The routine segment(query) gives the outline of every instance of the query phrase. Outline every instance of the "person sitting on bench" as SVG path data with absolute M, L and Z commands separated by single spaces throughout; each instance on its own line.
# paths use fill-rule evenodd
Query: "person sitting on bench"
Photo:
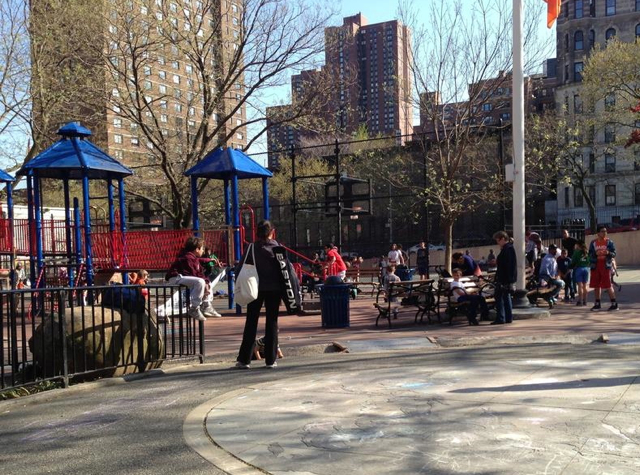
M 558 266 L 556 258 L 557 247 L 555 244 L 551 244 L 548 249 L 548 253 L 543 258 L 540 265 L 539 277 L 540 283 L 545 282 L 550 286 L 555 286 L 550 297 L 553 301 L 554 304 L 560 292 L 564 287 L 566 283 L 558 277 Z
M 452 270 L 453 281 L 450 284 L 450 288 L 453 295 L 458 303 L 468 302 L 467 309 L 467 317 L 470 325 L 479 325 L 477 318 L 477 312 L 479 306 L 481 310 L 481 319 L 488 319 L 489 311 L 486 300 L 482 295 L 469 293 L 466 292 L 464 285 L 460 280 L 462 276 L 462 270 L 458 268 Z

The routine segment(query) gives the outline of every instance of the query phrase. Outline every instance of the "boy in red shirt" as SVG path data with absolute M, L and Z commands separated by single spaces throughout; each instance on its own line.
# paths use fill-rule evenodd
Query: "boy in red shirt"
M 343 281 L 346 276 L 346 270 L 347 268 L 344 262 L 337 249 L 332 242 L 325 246 L 327 268 L 330 275 L 335 275 L 339 276 Z

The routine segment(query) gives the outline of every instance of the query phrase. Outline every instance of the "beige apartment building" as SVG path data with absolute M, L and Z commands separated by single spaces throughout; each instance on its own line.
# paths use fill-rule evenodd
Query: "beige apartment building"
M 90 29 L 78 27 L 60 28 L 59 42 L 76 43 L 82 51 L 75 60 L 83 64 L 82 77 L 76 73 L 81 94 L 85 94 L 81 103 L 68 102 L 54 115 L 38 97 L 47 97 L 48 89 L 53 94 L 61 82 L 59 65 L 62 60 L 34 66 L 45 84 L 41 95 L 34 95 L 34 121 L 42 123 L 45 130 L 54 131 L 62 124 L 72 120 L 80 121 L 94 132 L 93 140 L 111 155 L 151 179 L 152 174 L 148 173 L 159 159 L 159 146 L 167 154 L 178 156 L 189 152 L 186 148 L 197 146 L 197 131 L 205 118 L 213 128 L 219 121 L 224 121 L 224 128 L 216 135 L 220 139 L 214 144 L 243 149 L 247 144 L 245 107 L 241 100 L 244 94 L 243 76 L 237 76 L 230 82 L 228 72 L 237 56 L 238 43 L 242 35 L 242 0 L 80 0 L 76 3 L 85 5 L 84 19 L 73 16 L 65 2 L 46 0 L 30 0 L 33 25 L 48 25 L 57 17 L 92 23 Z M 44 46 L 52 57 L 61 54 L 56 42 Z M 157 184 L 161 184 L 161 179 L 154 178 Z

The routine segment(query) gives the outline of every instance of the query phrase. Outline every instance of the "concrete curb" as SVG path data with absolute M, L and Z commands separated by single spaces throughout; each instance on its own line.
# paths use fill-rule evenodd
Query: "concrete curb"
M 234 398 L 254 390 L 250 388 L 243 388 L 237 390 L 231 391 L 217 397 L 209 400 L 197 407 L 187 415 L 183 424 L 183 434 L 186 444 L 206 460 L 218 468 L 231 475 L 252 475 L 269 473 L 247 463 L 238 458 L 218 445 L 208 432 L 206 426 L 208 415 L 219 404 L 229 399 Z

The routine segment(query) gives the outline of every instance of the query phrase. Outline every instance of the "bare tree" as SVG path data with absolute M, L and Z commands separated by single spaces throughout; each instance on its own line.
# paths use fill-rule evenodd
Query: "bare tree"
M 25 2 L 18 0 L 0 0 L 0 137 L 0 156 L 9 163 L 16 164 L 16 154 L 20 152 L 20 147 L 26 146 L 24 124 L 22 120 L 28 113 L 29 99 L 28 89 L 29 45 L 27 22 L 28 14 Z
M 511 76 L 508 72 L 512 67 L 511 43 L 512 26 L 511 2 L 504 0 L 480 0 L 464 7 L 462 2 L 440 1 L 427 2 L 427 23 L 416 25 L 417 7 L 409 1 L 401 4 L 400 13 L 403 22 L 413 29 L 413 57 L 411 68 L 415 78 L 417 105 L 420 111 L 424 136 L 428 185 L 419 190 L 420 198 L 438 207 L 445 234 L 446 254 L 446 267 L 450 269 L 454 222 L 464 213 L 472 212 L 480 206 L 498 199 L 503 187 L 495 185 L 503 181 L 495 152 L 485 152 L 483 145 L 493 125 L 485 119 L 488 110 L 502 108 L 511 112 Z M 535 35 L 541 16 L 543 3 L 529 2 L 529 11 L 526 17 L 524 45 L 529 64 L 540 64 L 542 59 Z
M 142 0 L 137 6 L 126 0 L 114 0 L 107 17 L 109 36 L 106 62 L 113 85 L 109 99 L 112 114 L 129 125 L 143 152 L 138 153 L 137 176 L 134 193 L 147 198 L 156 204 L 180 227 L 188 226 L 191 206 L 187 180 L 182 174 L 217 146 L 250 145 L 266 132 L 265 108 L 267 91 L 284 83 L 290 73 L 315 67 L 323 47 L 323 31 L 332 12 L 324 8 L 312 7 L 307 0 L 247 0 L 240 4 L 215 0 L 163 2 L 161 7 L 153 0 Z M 292 104 L 292 111 L 282 122 L 297 120 L 314 113 L 312 100 Z M 186 94 L 170 86 L 172 82 L 187 83 Z M 204 179 L 199 186 L 201 197 L 208 184 Z M 168 192 L 157 187 L 159 183 L 168 184 Z M 175 65 L 187 73 L 177 75 Z M 207 195 L 217 194 L 209 188 Z

